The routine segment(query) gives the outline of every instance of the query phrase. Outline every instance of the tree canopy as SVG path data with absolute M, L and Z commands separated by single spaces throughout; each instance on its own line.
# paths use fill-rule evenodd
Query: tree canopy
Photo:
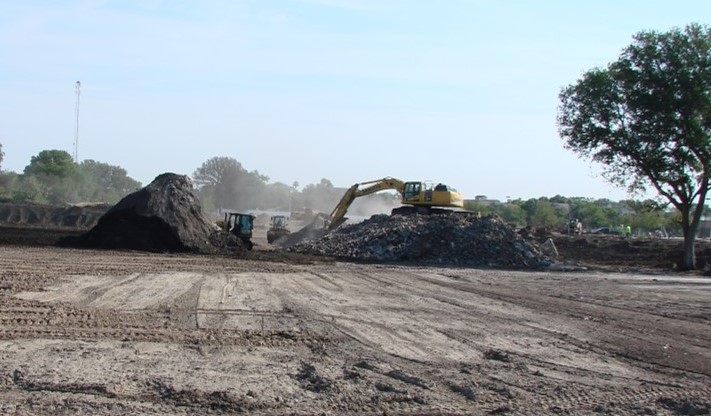
M 692 23 L 684 29 L 675 29 L 662 33 L 648 31 L 635 34 L 633 43 L 623 50 L 618 60 L 603 68 L 595 68 L 585 73 L 579 81 L 561 90 L 558 117 L 559 132 L 565 143 L 565 147 L 581 156 L 602 164 L 604 177 L 614 184 L 625 186 L 631 191 L 643 190 L 650 186 L 680 211 L 685 244 L 682 268 L 690 269 L 695 268 L 694 241 L 711 180 L 711 28 Z
M 68 152 L 61 150 L 43 150 L 37 155 L 32 157 L 29 165 L 24 168 L 24 174 L 29 175 L 45 174 L 50 176 L 63 177 L 67 177 L 76 172 L 77 166 L 72 157 Z
M 202 193 L 202 198 L 209 197 L 215 208 L 244 209 L 255 207 L 261 190 L 265 185 L 268 178 L 262 175 L 258 171 L 248 172 L 236 159 L 229 157 L 213 157 L 202 164 L 193 174 L 193 179 L 196 186 Z
M 83 195 L 87 200 L 94 201 L 115 202 L 119 201 L 122 197 L 141 188 L 141 183 L 129 177 L 125 169 L 105 163 L 88 159 L 81 162 L 78 167 L 81 174 L 85 189 Z
M 127 172 L 123 168 L 92 160 L 85 160 L 79 164 L 75 163 L 68 152 L 60 150 L 43 150 L 31 158 L 30 162 L 25 168 L 22 175 L 11 172 L 0 172 L 0 199 L 17 201 L 41 203 L 60 205 L 91 201 L 92 202 L 116 203 L 127 194 L 140 188 L 142 184 L 127 176 Z

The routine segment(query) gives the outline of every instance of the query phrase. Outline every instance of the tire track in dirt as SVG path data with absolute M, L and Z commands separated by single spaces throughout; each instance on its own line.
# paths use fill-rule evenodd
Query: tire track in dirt
M 50 304 L 14 298 L 9 298 L 0 308 L 0 339 L 10 340 L 18 338 L 25 339 L 37 338 L 60 339 L 142 341 L 213 345 L 265 345 L 280 347 L 311 342 L 318 338 L 307 334 L 292 332 L 283 328 L 257 331 L 251 330 L 210 328 L 203 330 L 172 327 L 168 316 L 155 310 L 134 310 L 127 313 L 106 309 L 85 309 L 66 304 Z M 196 309 L 189 309 L 189 313 L 196 314 Z M 180 314 L 180 309 L 170 312 Z
M 636 405 L 640 406 L 644 404 L 651 406 L 662 399 L 685 401 L 696 403 L 696 405 L 711 406 L 711 389 L 707 388 L 694 389 L 690 390 L 681 388 L 676 389 L 654 386 L 650 386 L 642 388 L 632 388 L 602 396 L 588 394 L 578 391 L 571 394 L 564 389 L 559 390 L 559 396 L 555 398 L 543 398 L 536 401 L 537 405 L 546 410 L 554 413 L 567 412 L 573 412 L 581 409 L 602 410 L 611 405 L 617 406 L 622 405 Z
M 706 347 L 711 344 L 711 335 L 708 330 L 708 326 L 698 322 L 647 314 L 639 311 L 625 308 L 601 306 L 597 304 L 591 305 L 587 302 L 567 299 L 540 293 L 528 293 L 503 285 L 496 287 L 491 286 L 487 289 L 459 282 L 449 282 L 423 277 L 433 284 L 480 295 L 539 311 L 545 311 L 558 316 L 564 315 L 579 320 L 577 326 L 585 328 L 587 334 L 595 334 L 599 347 L 613 354 L 622 354 L 636 357 L 636 351 L 646 351 L 643 361 L 653 360 L 657 364 L 692 372 L 698 372 L 707 376 L 711 375 L 711 367 Z M 693 333 L 696 338 L 692 343 L 685 344 L 683 354 L 684 360 L 675 365 L 668 362 L 658 351 L 663 351 L 665 345 L 677 344 L 678 339 L 685 339 L 684 330 Z M 609 325 L 601 325 L 584 318 L 602 314 L 608 318 L 601 320 Z M 650 345 L 659 347 L 654 352 Z M 618 316 L 621 311 L 624 315 Z
M 123 386 L 94 383 L 68 382 L 69 383 L 26 380 L 21 371 L 15 371 L 12 382 L 15 391 L 22 392 L 29 398 L 33 397 L 33 393 L 41 393 L 62 397 L 64 401 L 79 403 L 102 414 L 134 414 L 183 414 L 242 413 L 246 412 L 262 414 L 272 408 L 268 403 L 255 402 L 226 391 L 207 393 L 198 390 L 178 388 L 158 378 L 151 379 L 132 389 L 127 389 Z M 50 408 L 55 404 L 53 399 L 44 405 Z
M 583 385 L 575 389 L 574 393 L 559 395 L 537 403 L 551 410 L 558 409 L 568 409 L 590 404 L 601 406 L 611 402 L 618 402 L 632 404 L 651 395 L 645 390 L 620 395 L 615 393 L 601 392 L 589 393 L 590 386 Z M 399 278 L 389 275 L 383 276 L 368 275 L 366 279 L 379 283 L 384 287 L 392 288 L 405 285 L 410 293 L 429 294 L 433 299 L 453 305 L 458 308 L 465 309 L 467 315 L 478 312 L 473 309 L 466 310 L 467 306 L 454 297 L 444 295 L 427 288 L 420 289 L 415 282 L 421 279 L 433 284 L 451 288 L 452 286 L 428 277 L 410 274 L 411 281 L 403 283 Z M 538 331 L 548 332 L 554 337 L 579 349 L 597 354 L 607 355 L 607 350 L 578 339 L 572 338 L 569 334 L 547 329 L 540 325 L 529 325 L 519 319 L 510 319 L 505 316 L 499 315 L 493 319 L 503 321 L 508 320 L 513 325 L 529 326 Z M 699 390 L 689 389 L 681 390 L 677 388 L 666 387 L 656 389 L 654 397 L 670 397 L 680 399 L 699 399 L 707 396 L 708 391 L 704 389 Z M 489 290 L 473 290 L 455 284 L 454 288 L 459 291 L 464 291 L 508 303 L 509 299 Z M 448 333 L 453 338 L 462 340 L 470 345 L 476 346 L 483 351 L 486 347 L 486 343 L 463 336 L 458 336 Z M 589 379 L 608 374 L 579 366 L 567 366 L 577 372 L 589 373 Z M 556 362 L 537 359 L 536 361 L 560 371 L 561 364 Z M 520 302 L 512 302 L 519 306 Z M 516 387 L 524 388 L 524 386 L 517 385 Z
M 392 329 L 372 319 L 361 319 L 351 316 L 323 311 L 314 312 L 325 318 L 330 318 L 330 324 L 365 348 L 375 361 L 389 367 L 401 368 L 406 374 L 430 374 L 425 378 L 435 380 L 438 384 L 442 382 L 441 375 L 431 374 L 431 370 L 427 370 L 428 364 L 384 349 L 379 345 L 371 341 L 369 336 L 365 335 L 362 331 L 354 332 L 352 327 L 343 322 L 356 322 L 363 323 L 371 330 L 376 329 L 386 332 L 390 332 L 392 338 L 391 342 L 397 344 L 406 344 L 412 341 L 392 334 Z M 494 391 L 478 395 L 474 401 L 462 395 L 461 391 L 472 392 L 465 380 L 461 385 L 465 387 L 455 387 L 455 390 L 438 388 L 436 392 L 431 392 L 440 398 L 444 396 L 451 397 L 455 402 L 463 397 L 469 402 L 469 406 L 474 406 L 478 409 L 496 410 L 501 405 L 503 397 Z M 361 284 L 363 280 L 372 282 L 374 286 L 382 287 L 382 281 L 369 274 L 362 274 L 356 283 L 361 291 L 371 291 L 367 288 L 363 288 Z M 398 387 L 388 387 L 389 383 L 381 376 L 375 378 L 375 385 L 379 390 L 399 392 Z M 364 354 L 363 352 L 345 351 L 339 348 L 338 356 L 352 356 L 355 361 Z M 307 284 L 303 279 L 296 283 L 313 296 L 321 295 L 312 291 L 313 285 Z M 414 396 L 424 401 L 428 400 L 428 393 L 419 392 Z M 406 310 L 393 309 L 398 313 Z M 328 302 L 322 301 L 318 304 L 324 304 Z M 422 379 L 420 375 L 416 379 Z M 323 277 L 322 274 L 316 277 Z
M 273 347 L 286 347 L 313 342 L 321 339 L 313 336 L 281 330 L 248 331 L 180 330 L 159 330 L 147 328 L 137 328 L 129 329 L 121 327 L 77 328 L 63 326 L 44 325 L 35 321 L 20 322 L 10 325 L 0 325 L 0 340 L 27 339 L 61 339 L 89 341 L 112 340 L 138 342 L 166 342 L 183 344 L 235 346 L 246 346 L 253 345 Z
M 354 306 L 344 301 L 354 295 L 353 290 L 356 289 L 361 292 L 353 302 L 361 302 L 360 296 L 367 297 L 379 284 L 364 286 L 362 276 L 353 276 L 349 273 L 349 277 L 344 279 L 341 274 L 325 271 L 307 275 L 287 276 L 290 284 L 285 284 L 282 295 L 294 297 L 294 312 L 303 319 L 308 326 L 314 328 L 325 327 L 332 328 L 342 334 L 338 343 L 331 342 L 325 345 L 328 357 L 338 356 L 340 361 L 356 363 L 353 368 L 344 363 L 343 372 L 358 380 L 360 385 L 371 385 L 378 393 L 379 403 L 420 403 L 441 402 L 445 396 L 454 403 L 458 403 L 464 407 L 455 406 L 450 414 L 467 413 L 466 408 L 482 408 L 482 403 L 500 403 L 502 399 L 485 394 L 475 401 L 461 393 L 470 391 L 470 387 L 455 387 L 456 391 L 448 387 L 439 387 L 440 377 L 420 376 L 431 373 L 426 362 L 420 362 L 412 357 L 385 350 L 362 331 L 352 329 L 354 325 L 367 328 L 369 332 L 390 333 L 391 342 L 406 345 L 412 341 L 400 338 L 386 324 L 354 312 Z M 385 369 L 365 375 L 357 363 L 361 362 L 364 355 L 372 357 L 371 360 L 381 364 Z M 384 309 L 396 314 L 401 314 L 405 309 L 394 306 Z M 404 386 L 393 385 L 393 379 Z M 425 414 L 438 414 L 433 409 Z M 307 302 L 297 300 L 307 297 Z M 371 371 L 373 366 L 366 365 Z M 413 384 L 409 389 L 406 384 Z M 492 410 L 498 406 L 491 405 Z M 433 385 L 430 379 L 435 380 Z M 442 414 L 448 414 L 448 410 Z
M 358 280 L 351 277 L 345 280 L 339 272 L 330 277 L 328 271 L 294 276 L 289 276 L 290 284 L 299 288 L 292 293 L 282 292 L 282 296 L 291 297 L 300 315 L 305 316 L 305 321 L 324 323 L 336 329 L 347 337 L 371 348 L 384 351 L 382 344 L 403 346 L 400 348 L 413 348 L 409 353 L 404 352 L 386 351 L 391 355 L 416 361 L 421 357 L 429 354 L 427 344 L 411 342 L 417 337 L 414 329 L 410 329 L 410 335 L 404 336 L 394 326 L 404 319 L 402 312 L 409 309 L 397 307 L 395 301 L 390 305 L 372 304 L 372 310 L 387 315 L 385 320 L 391 323 L 379 322 L 371 317 L 370 306 L 358 306 L 359 303 L 385 295 L 374 285 L 366 286 L 361 283 L 369 277 L 358 276 Z M 335 281 L 343 282 L 336 285 L 332 284 Z M 303 301 L 303 294 L 308 301 Z

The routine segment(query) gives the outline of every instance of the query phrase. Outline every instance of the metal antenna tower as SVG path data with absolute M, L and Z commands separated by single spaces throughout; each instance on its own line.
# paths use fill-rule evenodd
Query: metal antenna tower
M 75 129 L 74 146 L 73 158 L 75 163 L 79 163 L 78 156 L 79 129 L 79 121 L 80 99 L 80 92 L 81 82 L 77 80 L 75 85 L 76 91 L 76 101 L 75 114 L 76 120 Z

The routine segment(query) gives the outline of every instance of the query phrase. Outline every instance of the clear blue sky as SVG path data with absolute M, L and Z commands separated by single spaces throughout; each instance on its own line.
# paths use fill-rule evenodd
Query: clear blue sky
M 81 81 L 78 157 L 118 165 L 145 185 L 163 171 L 190 175 L 212 156 L 232 156 L 248 170 L 257 170 L 275 182 L 310 184 L 328 177 L 336 187 L 390 175 L 407 180 L 431 180 L 449 183 L 469 198 L 482 194 L 495 199 L 564 195 L 626 200 L 625 191 L 614 188 L 596 174 L 600 169 L 563 148 L 555 122 L 559 89 L 576 81 L 584 71 L 613 61 L 639 30 L 667 30 L 694 22 L 707 24 L 711 18 L 711 1 L 599 0 L 595 1 L 365 0 L 120 0 L 51 1 L 0 0 L 0 142 L 6 155 L 2 169 L 21 172 L 33 156 L 45 149 L 62 149 L 72 154 L 75 131 L 75 81 Z

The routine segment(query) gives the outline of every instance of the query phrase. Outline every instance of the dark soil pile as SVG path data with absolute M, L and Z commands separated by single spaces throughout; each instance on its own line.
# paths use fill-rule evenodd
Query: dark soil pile
M 288 249 L 296 252 L 322 255 L 355 260 L 383 262 L 408 262 L 443 265 L 533 269 L 547 267 L 553 262 L 540 251 L 535 243 L 524 239 L 498 217 L 490 216 L 479 218 L 475 215 L 463 213 L 445 213 L 428 215 L 376 215 L 361 223 L 341 227 L 317 240 L 299 243 Z
M 153 182 L 140 190 L 126 196 L 100 218 L 96 226 L 76 239 L 64 239 L 59 244 L 94 248 L 127 249 L 161 252 L 181 252 L 185 251 L 202 252 L 214 252 L 216 248 L 215 242 L 220 243 L 220 229 L 203 214 L 198 198 L 194 195 L 191 181 L 187 176 L 170 173 L 164 173 L 155 178 Z

